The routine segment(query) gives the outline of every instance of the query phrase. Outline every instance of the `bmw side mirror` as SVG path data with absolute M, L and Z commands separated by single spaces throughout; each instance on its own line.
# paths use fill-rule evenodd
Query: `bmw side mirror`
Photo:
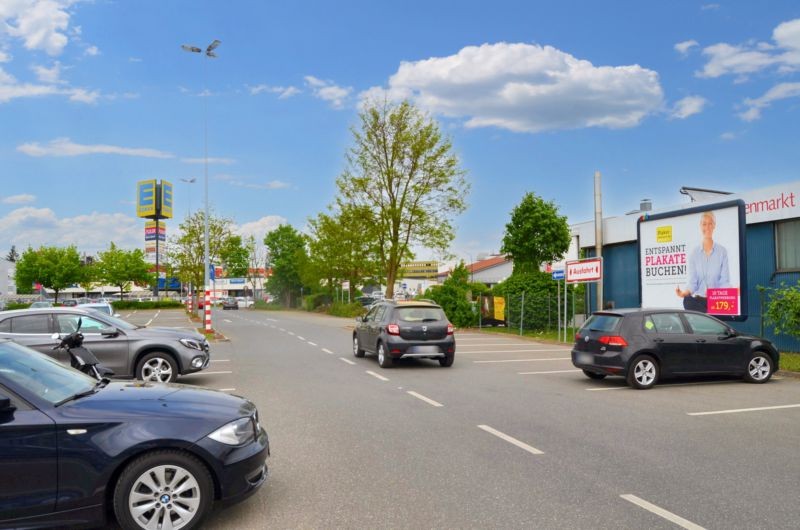
M 10 398 L 1 394 L 0 395 L 0 414 L 5 413 L 11 413 L 15 411 L 16 407 L 11 404 Z

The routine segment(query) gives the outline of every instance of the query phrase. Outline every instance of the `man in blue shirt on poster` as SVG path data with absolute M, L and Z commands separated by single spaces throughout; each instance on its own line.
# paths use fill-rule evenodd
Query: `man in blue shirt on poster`
M 684 309 L 707 313 L 707 288 L 728 287 L 730 283 L 728 257 L 726 249 L 713 241 L 713 234 L 716 224 L 713 211 L 702 212 L 700 223 L 700 228 L 703 239 L 701 244 L 692 250 L 688 257 L 689 279 L 685 291 L 676 286 L 676 294 L 683 299 Z

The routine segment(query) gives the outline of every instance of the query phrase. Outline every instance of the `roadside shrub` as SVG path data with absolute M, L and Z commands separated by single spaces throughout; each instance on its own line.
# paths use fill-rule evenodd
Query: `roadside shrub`
M 787 286 L 783 283 L 780 288 L 770 289 L 770 297 L 766 307 L 765 315 L 767 323 L 773 326 L 776 334 L 782 334 L 800 338 L 800 281 L 799 284 Z
M 277 300 L 269 303 L 262 300 L 256 300 L 253 307 L 254 309 L 263 310 L 281 310 L 285 308 Z
M 7 310 L 25 309 L 30 307 L 31 303 L 19 303 L 13 302 L 7 304 L 6 309 Z
M 311 312 L 315 311 L 322 306 L 329 306 L 332 302 L 332 298 L 330 294 L 326 293 L 318 293 L 304 296 L 303 303 L 303 309 Z
M 333 316 L 354 318 L 355 317 L 366 313 L 366 308 L 359 303 L 347 303 L 335 302 L 328 308 L 328 314 Z
M 110 303 L 115 310 L 136 309 L 157 309 L 182 308 L 184 304 L 176 300 L 163 300 L 159 301 L 116 301 Z

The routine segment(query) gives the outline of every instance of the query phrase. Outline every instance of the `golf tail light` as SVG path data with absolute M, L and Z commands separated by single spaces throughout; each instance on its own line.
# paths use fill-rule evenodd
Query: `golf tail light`
M 621 336 L 615 335 L 606 335 L 602 336 L 598 339 L 600 343 L 610 346 L 627 347 L 628 345 L 627 341 Z
M 388 324 L 386 328 L 388 334 L 393 335 L 398 335 L 400 334 L 399 325 L 397 324 Z

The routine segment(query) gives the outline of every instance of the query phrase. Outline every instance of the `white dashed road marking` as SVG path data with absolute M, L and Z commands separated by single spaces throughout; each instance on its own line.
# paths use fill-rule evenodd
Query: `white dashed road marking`
M 199 374 L 206 375 L 209 375 L 229 374 L 234 373 L 231 371 L 204 371 L 200 372 L 196 372 Z
M 726 414 L 747 412 L 762 411 L 795 408 L 800 407 L 800 404 L 792 404 L 790 405 L 773 406 L 737 409 L 721 410 L 715 411 L 701 412 L 687 413 L 687 415 L 694 416 L 702 416 L 709 415 Z
M 517 374 L 522 375 L 533 375 L 548 374 L 569 373 L 578 372 L 582 371 L 576 369 L 574 370 L 564 370 L 550 371 L 528 372 L 520 372 Z
M 675 524 L 687 530 L 705 530 L 704 528 L 653 504 L 631 494 L 620 495 L 620 497 Z
M 351 361 L 348 359 L 341 357 L 339 359 L 346 363 L 351 365 L 355 365 L 356 363 Z
M 322 351 L 329 354 L 333 354 L 333 352 L 325 348 L 322 348 Z
M 461 353 L 480 354 L 512 353 L 544 353 L 563 352 L 569 350 L 557 349 L 556 350 L 550 349 L 529 349 L 507 350 L 481 350 L 477 351 L 467 350 L 462 351 L 460 347 L 459 350 Z
M 413 391 L 407 391 L 408 394 L 421 400 L 435 407 L 443 407 L 443 404 L 440 403 L 427 397 Z
M 366 373 L 382 381 L 389 381 L 389 379 L 383 376 L 372 371 L 366 371 Z
M 210 362 L 230 362 L 230 360 L 228 359 L 211 359 Z
M 307 340 L 303 337 L 298 335 L 297 338 L 300 340 L 304 341 Z
M 478 429 L 479 428 L 524 450 L 530 453 L 535 455 L 539 455 L 544 454 L 544 452 L 535 448 L 499 431 L 498 431 L 487 425 L 478 425 Z
M 228 319 L 223 319 L 224 322 L 228 323 L 232 323 L 232 321 Z
M 317 346 L 317 344 L 313 342 L 309 341 L 308 340 L 308 344 L 312 346 Z

